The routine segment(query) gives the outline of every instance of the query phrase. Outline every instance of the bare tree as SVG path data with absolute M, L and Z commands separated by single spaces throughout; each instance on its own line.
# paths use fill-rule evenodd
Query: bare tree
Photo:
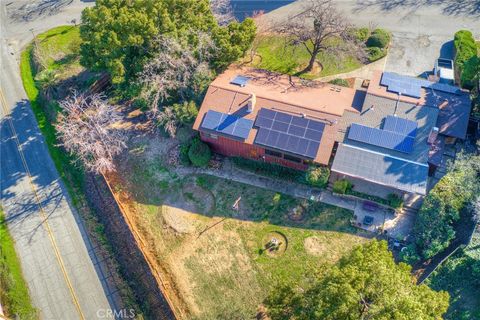
M 58 138 L 67 151 L 75 155 L 79 161 L 83 163 L 88 170 L 99 173 L 103 173 L 116 170 L 112 159 L 121 152 L 126 146 L 126 141 L 127 137 L 125 132 L 114 126 L 123 118 L 114 106 L 108 104 L 104 97 L 99 94 L 78 94 L 74 91 L 73 95 L 60 103 L 63 111 L 59 116 L 56 126 Z
M 210 5 L 212 12 L 216 19 L 220 26 L 221 25 L 226 25 L 230 22 L 235 20 L 230 0 L 210 0 Z
M 308 51 L 310 58 L 308 65 L 302 72 L 308 72 L 313 69 L 317 56 L 320 52 L 325 51 L 336 53 L 343 49 L 341 46 L 332 46 L 330 42 L 335 39 L 350 40 L 349 30 L 350 24 L 346 21 L 346 17 L 340 14 L 335 8 L 331 0 L 309 0 L 305 5 L 304 10 L 299 14 L 288 18 L 288 20 L 277 25 L 274 30 L 279 33 L 285 35 L 287 42 L 292 45 L 297 46 L 301 45 Z
M 175 113 L 174 112 L 172 107 L 168 106 L 169 107 L 165 107 L 162 111 L 158 113 L 157 118 L 158 123 L 164 128 L 165 132 L 169 134 L 169 136 L 174 137 L 175 137 L 177 129 L 179 122 Z
M 157 51 L 144 67 L 143 71 L 139 75 L 139 82 L 142 86 L 142 97 L 147 100 L 150 108 L 154 114 L 158 112 L 161 104 L 173 94 L 183 97 L 194 79 L 210 72 L 208 65 L 208 61 L 215 47 L 211 38 L 205 34 L 199 34 L 197 46 L 194 48 L 191 46 L 182 44 L 179 40 L 162 36 L 156 39 L 155 44 Z

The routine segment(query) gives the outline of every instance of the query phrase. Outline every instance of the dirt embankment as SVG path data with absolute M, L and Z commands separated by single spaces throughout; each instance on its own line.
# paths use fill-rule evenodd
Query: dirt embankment
M 87 198 L 93 208 L 99 213 L 98 215 L 105 227 L 105 234 L 109 238 L 112 245 L 112 249 L 118 260 L 123 277 L 127 280 L 134 291 L 135 297 L 138 302 L 146 313 L 144 316 L 148 319 L 175 319 L 175 316 L 170 307 L 156 279 L 129 226 L 103 178 L 91 174 L 87 174 L 86 181 Z

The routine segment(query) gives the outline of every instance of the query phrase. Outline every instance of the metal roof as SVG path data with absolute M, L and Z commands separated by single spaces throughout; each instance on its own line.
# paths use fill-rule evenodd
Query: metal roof
M 426 194 L 428 174 L 428 166 L 427 164 L 410 161 L 378 152 L 368 150 L 358 147 L 344 144 L 339 144 L 331 170 L 335 172 L 403 191 L 424 195 Z

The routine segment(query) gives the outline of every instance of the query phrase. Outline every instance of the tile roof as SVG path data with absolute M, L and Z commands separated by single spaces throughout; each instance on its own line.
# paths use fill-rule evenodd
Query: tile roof
M 328 164 L 336 137 L 338 121 L 345 110 L 355 113 L 360 109 L 363 103 L 363 96 L 352 89 L 334 86 L 329 84 L 301 80 L 297 78 L 259 70 L 245 69 L 229 69 L 214 80 L 208 89 L 192 129 L 198 130 L 206 112 L 210 110 L 237 115 L 254 121 L 259 110 L 263 108 L 284 112 L 294 115 L 304 115 L 309 118 L 327 123 L 324 130 L 319 149 L 314 161 L 323 164 Z M 251 78 L 244 87 L 229 83 L 239 74 Z M 251 94 L 255 94 L 256 100 L 253 112 L 246 112 L 246 105 Z M 257 131 L 255 126 L 244 141 L 248 144 L 253 144 Z
M 340 144 L 337 150 L 332 166 L 331 171 L 362 179 L 363 180 L 409 192 L 424 195 L 426 194 L 428 174 L 428 165 L 423 163 L 414 162 L 358 147 L 344 144 Z

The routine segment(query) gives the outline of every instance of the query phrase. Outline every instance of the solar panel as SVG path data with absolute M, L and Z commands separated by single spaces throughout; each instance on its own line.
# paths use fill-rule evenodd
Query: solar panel
M 417 131 L 417 122 L 402 118 L 393 116 L 387 116 L 383 126 L 383 130 L 385 130 L 408 136 L 415 138 Z
M 457 87 L 442 83 L 432 83 L 430 86 L 431 89 L 440 91 L 453 94 L 457 94 L 461 91 Z
M 238 138 L 245 140 L 248 136 L 253 125 L 253 121 L 239 117 L 234 115 L 230 115 L 215 111 L 209 110 L 205 115 L 202 122 L 200 128 L 213 131 L 219 133 Z
M 246 86 L 247 82 L 251 79 L 249 77 L 237 75 L 230 83 L 236 85 L 243 87 Z
M 318 150 L 325 126 L 325 123 L 302 117 L 296 116 L 281 112 L 268 109 L 260 109 L 256 119 L 255 124 L 259 129 L 254 143 L 309 158 L 315 158 Z
M 442 83 L 436 83 L 423 79 L 399 75 L 395 73 L 389 72 L 384 72 L 381 79 L 380 84 L 387 87 L 387 90 L 393 92 L 417 98 L 420 98 L 421 92 L 421 88 L 427 88 L 452 94 L 457 94 L 460 92 L 459 88 L 454 86 Z
M 373 128 L 353 123 L 350 127 L 348 138 L 349 139 L 373 145 L 385 148 L 394 150 L 405 153 L 409 153 L 413 151 L 413 147 L 415 138 L 410 136 L 405 135 L 390 131 L 382 130 L 377 128 Z
M 273 110 L 263 108 L 259 110 L 257 117 L 261 117 L 269 119 L 274 119 L 277 112 Z

